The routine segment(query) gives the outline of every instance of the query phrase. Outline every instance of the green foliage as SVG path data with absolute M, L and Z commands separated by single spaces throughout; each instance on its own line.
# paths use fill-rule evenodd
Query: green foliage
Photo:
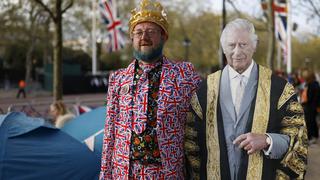
M 169 39 L 166 45 L 165 54 L 170 58 L 181 60 L 185 60 L 186 53 L 187 47 L 184 46 L 183 42 L 187 37 L 191 43 L 189 47 L 188 60 L 194 64 L 198 70 L 206 72 L 210 70 L 212 66 L 217 65 L 219 56 L 218 54 L 219 44 L 219 36 L 220 32 L 219 21 L 219 17 L 209 12 L 205 12 L 199 13 L 195 16 L 190 16 L 190 18 L 183 18 L 179 12 L 170 12 L 169 14 L 170 20 Z
M 126 48 L 122 50 L 121 51 L 109 53 L 105 53 L 100 56 L 101 65 L 100 68 L 104 70 L 114 70 L 126 67 L 131 61 L 132 59 L 132 49 L 130 48 Z
M 64 48 L 62 52 L 62 55 L 63 63 L 72 64 L 77 64 L 81 65 L 81 69 L 86 72 L 87 70 L 88 72 L 91 68 L 91 58 L 87 53 L 82 51 L 83 50 L 75 50 L 68 48 Z
M 268 37 L 268 33 L 265 31 L 258 31 L 255 33 L 257 33 L 259 40 L 257 46 L 256 51 L 253 57 L 254 60 L 258 63 L 267 67 L 267 57 Z
M 0 12 L 0 20 L 1 24 L 0 29 L 1 36 L 0 37 L 0 55 L 4 60 L 5 68 L 10 69 L 15 69 L 19 70 L 24 71 L 26 64 L 25 62 L 28 50 L 34 42 L 36 47 L 32 55 L 32 59 L 34 59 L 34 65 L 42 65 L 42 61 L 44 48 L 42 47 L 49 47 L 48 43 L 50 43 L 50 38 L 43 40 L 46 37 L 50 37 L 50 32 L 45 32 L 45 27 L 50 28 L 44 24 L 49 22 L 46 22 L 47 15 L 41 12 L 40 8 L 36 7 L 33 1 L 26 1 L 20 0 L 15 3 L 5 0 L 0 6 L 2 8 Z
M 320 37 L 313 37 L 315 38 L 308 40 L 310 41 L 302 42 L 298 41 L 297 39 L 293 39 L 292 44 L 292 55 L 293 65 L 293 69 L 297 69 L 306 68 L 312 69 L 319 72 L 320 68 L 319 54 L 320 48 Z
M 4 60 L 4 68 L 9 69 L 24 69 L 25 65 L 25 61 L 27 49 L 27 47 L 25 43 L 13 43 L 7 46 L 6 47 L 4 53 L 2 56 Z
M 181 0 L 174 1 L 164 0 L 163 3 L 168 11 L 169 27 L 169 37 L 164 50 L 166 56 L 171 59 L 178 60 L 186 60 L 186 47 L 182 44 L 186 37 L 192 42 L 189 47 L 188 60 L 194 64 L 197 70 L 207 74 L 213 66 L 218 66 L 220 29 L 221 23 L 221 16 L 205 9 L 206 3 L 201 1 Z M 39 25 L 32 27 L 28 13 L 31 9 L 30 1 L 25 1 L 21 0 L 16 4 L 12 4 L 10 0 L 2 0 L 0 4 L 0 34 L 0 59 L 2 59 L 4 67 L 24 70 L 27 51 L 31 44 L 31 40 L 32 32 L 36 32 L 36 47 L 33 54 L 34 64 L 37 68 L 45 64 L 45 60 L 52 56 L 52 27 L 50 27 L 48 21 L 44 22 L 42 18 L 35 20 Z M 80 37 L 85 37 L 90 40 L 91 34 L 91 1 L 81 0 L 76 0 L 71 9 L 66 12 L 64 20 L 64 27 L 63 31 L 65 40 L 75 40 Z M 320 68 L 320 62 L 317 60 L 319 52 L 320 42 L 320 38 L 313 37 L 310 41 L 302 42 L 292 38 L 292 52 L 293 68 L 298 68 L 302 66 L 311 66 L 318 69 Z M 130 43 L 125 49 L 114 53 L 108 53 L 103 45 L 98 55 L 99 70 L 109 70 L 122 68 L 128 65 L 132 59 L 132 48 Z M 79 50 L 73 50 L 69 48 L 64 48 L 63 53 L 64 62 L 71 63 L 80 64 L 84 71 L 91 71 L 91 42 L 88 40 L 88 48 L 86 52 Z M 266 65 L 266 59 L 268 36 L 263 23 L 256 21 L 253 17 L 249 17 L 254 23 L 257 28 L 257 33 L 259 37 L 259 43 L 254 58 L 259 64 Z M 118 0 L 120 16 L 124 24 L 126 25 L 130 16 L 130 10 L 134 8 L 138 1 Z M 105 33 L 105 28 L 100 19 L 100 15 L 98 12 L 97 22 L 102 34 Z M 46 17 L 48 14 L 41 12 L 41 17 Z M 229 18 L 237 16 L 229 12 Z M 305 64 L 307 58 L 310 62 Z

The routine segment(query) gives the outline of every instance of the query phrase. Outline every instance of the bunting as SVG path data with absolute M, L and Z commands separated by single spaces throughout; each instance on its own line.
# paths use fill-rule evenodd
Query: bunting
M 76 105 L 72 106 L 74 107 L 74 112 L 76 116 L 78 116 L 87 112 L 89 112 L 93 109 L 91 107 L 83 105 Z

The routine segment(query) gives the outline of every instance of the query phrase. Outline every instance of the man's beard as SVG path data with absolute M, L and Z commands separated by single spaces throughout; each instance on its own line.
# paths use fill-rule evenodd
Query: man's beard
M 145 61 L 143 62 L 151 63 L 153 62 L 162 56 L 162 54 L 164 43 L 162 40 L 159 44 L 159 46 L 153 49 L 152 49 L 148 52 L 143 52 L 139 50 L 135 49 L 134 48 L 133 54 L 134 58 L 138 60 Z

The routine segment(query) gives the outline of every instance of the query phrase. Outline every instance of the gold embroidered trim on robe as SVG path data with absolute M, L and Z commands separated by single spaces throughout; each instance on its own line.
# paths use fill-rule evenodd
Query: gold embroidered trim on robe
M 281 123 L 281 125 L 285 126 L 286 127 L 293 126 L 297 127 L 305 125 L 303 123 L 303 119 L 304 119 L 303 115 L 295 115 L 293 116 L 288 116 L 284 117 Z M 289 130 L 290 132 L 290 129 Z
M 199 146 L 197 143 L 197 131 L 196 131 L 193 129 L 195 116 L 192 112 L 188 112 L 187 115 L 187 122 L 185 132 L 185 136 L 184 147 L 187 159 L 188 162 L 191 167 L 191 172 L 188 172 L 191 174 L 192 178 L 196 180 L 200 179 L 199 174 L 200 176 L 200 161 L 199 150 Z
M 282 93 L 278 102 L 278 110 L 292 97 L 295 93 L 294 87 L 289 83 L 287 83 Z
M 288 104 L 287 110 L 296 114 L 290 117 L 284 117 L 281 124 L 285 127 L 281 129 L 281 133 L 290 136 L 290 142 L 288 150 L 281 162 L 281 165 L 290 169 L 299 176 L 297 179 L 303 179 L 306 170 L 306 166 L 308 150 L 308 141 L 305 122 L 303 112 L 303 108 L 297 101 L 293 101 Z M 282 102 L 278 104 L 286 103 L 295 93 L 292 86 L 287 83 L 286 87 L 284 91 L 286 91 L 282 95 L 287 98 L 282 98 Z
M 270 98 L 271 80 L 271 76 L 272 72 L 268 69 L 261 66 L 259 66 L 259 76 L 257 94 L 255 105 L 255 107 L 252 128 L 251 132 L 253 133 L 257 133 L 262 134 L 266 133 L 267 128 L 269 120 L 270 104 Z M 250 180 L 257 180 L 262 179 L 263 161 L 263 156 L 261 152 L 257 152 L 249 156 L 248 162 L 247 179 Z
M 290 177 L 281 170 L 277 170 L 276 173 L 276 180 L 290 180 Z
M 288 151 L 281 162 L 282 167 L 287 167 L 289 168 L 299 176 L 295 179 L 304 179 L 304 175 L 306 170 L 307 157 L 308 151 L 308 141 L 306 129 L 303 116 L 299 119 L 301 120 L 300 124 L 304 124 L 299 128 L 295 127 L 296 128 L 292 128 L 288 127 L 284 129 L 282 133 L 290 136 L 290 143 Z
M 203 112 L 201 107 L 199 101 L 198 97 L 196 93 L 194 93 L 191 99 L 191 104 L 192 108 L 202 121 L 203 119 L 203 115 L 202 111 Z
M 292 103 L 291 101 L 288 107 L 288 110 L 294 113 L 303 113 L 304 112 L 303 109 L 302 105 L 298 102 L 293 101 Z
M 214 179 L 218 180 L 221 179 L 220 168 L 220 152 L 219 141 L 217 125 L 217 104 L 219 89 L 221 71 L 217 71 L 217 72 L 208 76 L 207 83 L 207 101 L 206 124 L 206 130 L 207 148 L 207 152 L 208 156 L 207 161 L 207 177 L 209 177 L 209 179 Z

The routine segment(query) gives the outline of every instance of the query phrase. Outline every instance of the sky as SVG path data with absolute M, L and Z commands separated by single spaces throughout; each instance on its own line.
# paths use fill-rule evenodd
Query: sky
M 260 17 L 262 14 L 262 12 L 260 4 L 260 0 L 233 0 L 234 4 L 240 12 L 244 12 L 255 17 Z M 308 24 L 306 19 L 307 17 L 297 9 L 296 8 L 292 8 L 292 21 L 298 24 L 298 26 L 297 31 L 292 34 L 316 33 L 316 29 L 315 27 Z M 222 8 L 222 1 L 224 0 L 206 0 L 208 5 L 214 12 L 220 13 Z M 226 3 L 227 5 L 228 11 L 233 10 L 232 6 L 228 3 Z M 292 7 L 296 6 L 297 1 L 298 0 L 292 0 Z

